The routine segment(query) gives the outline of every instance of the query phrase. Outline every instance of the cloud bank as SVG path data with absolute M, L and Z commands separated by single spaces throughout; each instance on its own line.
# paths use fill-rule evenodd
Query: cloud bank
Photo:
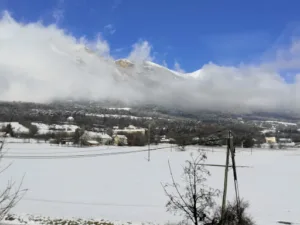
M 196 72 L 184 74 L 177 62 L 175 66 L 178 72 L 174 72 L 162 67 L 154 66 L 150 63 L 145 64 L 144 61 L 153 61 L 152 46 L 146 41 L 140 41 L 132 46 L 132 51 L 127 58 L 136 64 L 136 68 L 119 70 L 110 54 L 109 43 L 99 35 L 93 41 L 82 37 L 78 39 L 56 25 L 45 25 L 40 22 L 23 24 L 14 20 L 8 12 L 4 12 L 0 22 L 0 100 L 9 101 L 27 101 L 46 102 L 55 99 L 88 99 L 99 100 L 110 99 L 119 100 L 129 103 L 139 102 L 159 104 L 182 108 L 239 111 L 287 111 L 300 112 L 300 74 L 296 74 L 300 68 L 300 40 L 294 37 L 290 45 L 284 48 L 277 49 L 267 61 L 262 61 L 254 65 L 241 65 L 233 67 L 223 66 L 209 63 Z M 286 82 L 283 76 L 287 71 L 292 71 L 294 79 L 292 83 Z

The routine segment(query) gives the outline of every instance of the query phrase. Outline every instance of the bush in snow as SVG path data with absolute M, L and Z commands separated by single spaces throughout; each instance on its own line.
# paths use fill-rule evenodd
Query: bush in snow
M 212 223 L 209 224 L 213 225 L 220 225 L 218 224 L 227 225 L 254 225 L 255 223 L 251 217 L 251 216 L 247 214 L 247 210 L 249 207 L 249 203 L 243 200 L 240 200 L 238 204 L 237 201 L 233 202 L 228 202 L 223 215 L 223 219 L 221 219 L 222 210 L 220 206 L 215 213 Z

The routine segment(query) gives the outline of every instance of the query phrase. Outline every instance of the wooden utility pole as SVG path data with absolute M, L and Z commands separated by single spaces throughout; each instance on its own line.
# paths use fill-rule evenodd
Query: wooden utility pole
M 224 215 L 226 207 L 227 188 L 228 181 L 228 177 L 229 161 L 229 157 L 230 153 L 233 149 L 233 138 L 230 130 L 228 134 L 227 144 L 226 161 L 225 167 L 224 182 L 223 194 L 222 205 L 222 210 L 221 221 L 223 221 L 224 217 Z

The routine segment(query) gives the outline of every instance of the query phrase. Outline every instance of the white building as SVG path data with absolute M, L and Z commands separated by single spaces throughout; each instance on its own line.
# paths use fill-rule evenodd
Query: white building
M 276 137 L 265 137 L 266 144 L 267 143 L 272 144 L 276 143 Z

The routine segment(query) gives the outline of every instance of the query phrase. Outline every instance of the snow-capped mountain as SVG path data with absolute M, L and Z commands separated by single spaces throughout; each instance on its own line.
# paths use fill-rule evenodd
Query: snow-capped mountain
M 100 55 L 86 46 L 82 45 L 76 46 L 76 49 L 70 49 L 62 48 L 65 50 L 63 51 L 57 46 L 51 43 L 50 48 L 55 55 L 56 53 L 59 57 L 72 59 L 73 63 L 77 64 L 78 68 L 85 70 L 91 70 L 91 68 L 96 67 L 95 63 L 104 64 L 108 67 L 108 76 L 110 75 L 117 81 L 128 81 L 133 80 L 137 82 L 141 82 L 147 85 L 156 82 L 162 83 L 176 80 L 181 81 L 179 80 L 193 79 L 198 78 L 200 75 L 198 71 L 188 74 L 190 73 L 185 74 L 169 69 L 168 68 L 153 62 L 149 61 L 141 61 L 137 62 L 131 61 L 127 59 L 119 59 L 114 61 L 114 59 Z M 93 71 L 92 73 L 97 73 L 97 71 Z
M 131 61 L 127 59 L 120 59 L 115 61 L 116 64 L 118 69 L 129 76 L 132 76 L 136 78 L 143 78 L 141 77 L 147 78 L 152 80 L 156 78 L 158 78 L 162 81 L 163 80 L 184 79 L 184 75 L 155 63 L 148 61 L 141 62 L 137 63 Z
M 161 81 L 180 80 L 202 80 L 205 76 L 202 69 L 189 73 L 183 73 L 175 71 L 163 66 L 153 62 L 149 61 L 145 61 L 137 64 L 127 59 L 119 59 L 115 61 L 115 62 L 117 66 L 119 71 L 120 71 L 125 75 L 132 76 L 130 77 L 135 76 L 135 78 L 141 78 L 140 76 L 142 75 L 153 79 L 157 78 Z
M 276 111 L 286 108 L 291 108 L 290 103 L 286 101 L 278 101 L 277 95 L 278 91 L 277 87 L 283 90 L 286 96 L 289 96 L 289 92 L 280 82 L 276 80 L 271 83 L 257 75 L 249 77 L 247 71 L 235 68 L 217 66 L 211 63 L 205 65 L 199 70 L 189 73 L 184 73 L 172 70 L 156 63 L 145 60 L 146 56 L 124 59 L 120 59 L 116 60 L 109 56 L 109 52 L 97 50 L 92 50 L 83 44 L 67 46 L 57 45 L 50 43 L 51 57 L 52 61 L 45 59 L 40 61 L 53 65 L 50 71 L 45 71 L 44 67 L 40 67 L 40 74 L 34 66 L 34 71 L 37 77 L 41 74 L 46 74 L 44 83 L 48 85 L 43 90 L 46 96 L 34 95 L 39 97 L 39 101 L 50 98 L 61 99 L 65 98 L 70 99 L 107 100 L 114 100 L 121 101 L 126 104 L 150 104 L 167 106 L 168 105 L 174 108 L 191 109 L 231 110 L 244 112 L 257 111 L 265 107 L 267 111 Z M 253 87 L 252 83 L 258 86 L 258 91 L 253 92 Z M 62 85 L 58 86 L 55 80 L 59 80 Z M 263 73 L 259 70 L 254 68 L 258 74 Z M 232 90 L 239 91 L 238 95 Z M 20 89 L 13 93 L 20 93 Z M 263 87 L 270 87 L 267 90 Z M 52 82 L 52 86 L 48 84 Z M 51 87 L 48 91 L 47 87 Z

